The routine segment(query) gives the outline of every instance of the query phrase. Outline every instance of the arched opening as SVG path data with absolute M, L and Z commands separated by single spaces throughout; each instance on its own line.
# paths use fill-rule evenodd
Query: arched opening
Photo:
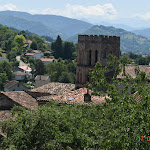
M 96 49 L 95 54 L 95 63 L 97 63 L 98 59 L 98 51 Z
M 91 66 L 91 49 L 89 52 L 89 66 Z

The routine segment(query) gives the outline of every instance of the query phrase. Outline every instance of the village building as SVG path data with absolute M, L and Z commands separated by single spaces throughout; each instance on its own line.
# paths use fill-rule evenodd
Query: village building
M 55 60 L 54 59 L 46 58 L 41 58 L 40 60 L 45 64 L 43 65 L 47 65 L 51 63 L 55 63 Z
M 119 58 L 120 54 L 120 37 L 114 36 L 107 36 L 99 35 L 101 36 L 93 35 L 79 35 L 78 38 L 78 53 L 77 60 L 76 79 L 76 88 L 79 88 L 84 86 L 82 85 L 87 83 L 86 82 L 90 81 L 91 83 L 91 79 L 89 77 L 89 73 L 94 67 L 97 62 L 100 62 L 104 67 L 108 61 L 108 58 L 109 54 L 113 54 L 111 55 L 116 56 Z M 112 70 L 110 69 L 106 74 L 107 79 L 112 78 L 113 74 L 113 68 Z
M 22 106 L 28 109 L 32 109 L 31 110 L 35 109 L 36 106 L 38 106 L 38 102 L 35 100 L 37 99 L 35 99 L 24 91 L 14 91 L 16 92 L 12 91 L 14 92 L 1 92 L 0 95 L 0 109 L 3 110 L 8 110 L 12 108 L 14 106 Z
M 27 91 L 28 89 L 26 86 L 22 85 L 19 81 L 13 80 L 11 81 L 10 81 L 6 84 L 4 86 L 4 90 L 5 92 L 16 91 Z
M 27 79 L 25 78 L 28 77 L 31 79 L 32 79 L 32 74 L 30 73 L 26 73 L 21 71 L 17 71 L 12 73 L 16 76 L 15 77 L 14 79 L 20 81 Z
M 18 72 L 19 70 L 25 73 L 31 73 L 32 69 L 30 67 L 26 66 L 18 66 L 19 69 Z
M 32 42 L 31 40 L 26 40 L 25 44 L 24 44 L 23 48 L 29 48 L 31 46 Z
M 50 83 L 51 81 L 51 80 L 49 76 L 41 75 L 37 75 L 35 78 L 35 88 L 37 88 L 46 84 Z
M 38 50 L 34 50 L 30 53 L 29 53 L 24 54 L 30 58 L 34 58 L 33 59 L 39 60 L 44 57 L 44 53 L 42 51 Z

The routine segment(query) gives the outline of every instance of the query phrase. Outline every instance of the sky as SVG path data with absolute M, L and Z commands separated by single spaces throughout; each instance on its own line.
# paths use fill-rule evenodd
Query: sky
M 150 20 L 150 0 L 0 0 L 0 11 L 8 10 L 21 11 L 28 12 L 34 14 L 51 14 L 64 16 L 72 18 L 79 19 L 91 22 L 92 23 L 97 23 L 101 21 L 105 21 L 110 22 L 120 21 L 125 18 L 128 19 L 137 18 L 141 20 Z

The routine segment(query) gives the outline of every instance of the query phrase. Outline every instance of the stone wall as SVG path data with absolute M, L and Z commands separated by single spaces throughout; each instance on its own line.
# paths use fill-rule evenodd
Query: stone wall
M 104 66 L 105 66 L 108 59 L 109 54 L 113 54 L 111 55 L 116 56 L 119 58 L 120 54 L 120 37 L 116 36 L 107 36 L 99 35 L 101 36 L 93 35 L 79 35 L 78 38 L 78 55 L 77 60 L 76 79 L 76 88 L 79 87 L 80 87 L 88 81 L 90 81 L 89 77 L 88 76 L 90 70 L 92 70 L 96 63 L 99 62 Z

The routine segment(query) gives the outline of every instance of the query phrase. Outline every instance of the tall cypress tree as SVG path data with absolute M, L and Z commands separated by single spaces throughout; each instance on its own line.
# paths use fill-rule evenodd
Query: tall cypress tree
M 54 56 L 56 59 L 60 57 L 63 57 L 63 49 L 62 40 L 60 36 L 58 34 L 56 41 L 52 43 L 51 49 L 54 51 Z

